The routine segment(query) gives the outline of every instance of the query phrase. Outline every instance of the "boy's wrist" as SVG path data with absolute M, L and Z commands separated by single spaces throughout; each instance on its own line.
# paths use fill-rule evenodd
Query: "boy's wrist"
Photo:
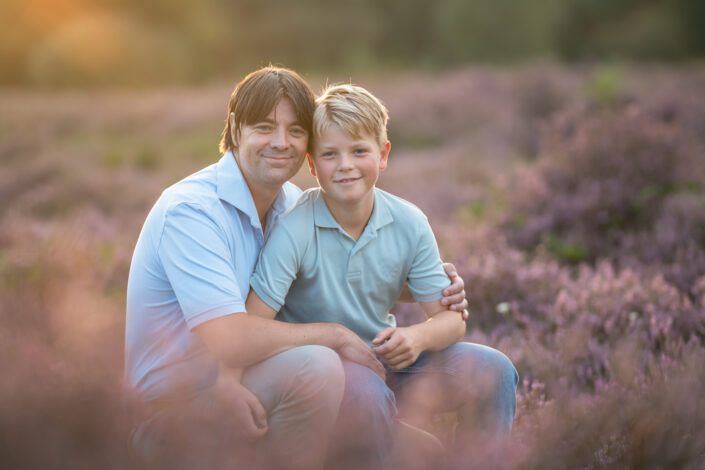
M 423 322 L 406 327 L 407 333 L 411 335 L 411 342 L 419 352 L 423 352 L 429 349 L 430 345 L 427 342 L 427 335 L 424 334 L 424 328 L 427 322 Z

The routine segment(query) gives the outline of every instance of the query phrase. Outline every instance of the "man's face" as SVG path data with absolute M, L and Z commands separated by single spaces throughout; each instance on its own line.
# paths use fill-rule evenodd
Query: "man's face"
M 257 191 L 258 189 L 277 190 L 299 170 L 305 157 L 308 141 L 308 135 L 304 127 L 298 122 L 293 105 L 288 98 L 282 98 L 277 103 L 272 111 L 260 122 L 241 126 L 238 140 L 236 135 L 231 136 L 236 144 L 236 148 L 233 152 L 245 179 L 251 191 Z

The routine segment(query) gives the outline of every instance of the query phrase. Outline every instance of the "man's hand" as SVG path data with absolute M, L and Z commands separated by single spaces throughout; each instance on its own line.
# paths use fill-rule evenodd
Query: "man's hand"
M 354 333 L 341 325 L 335 325 L 337 328 L 336 334 L 339 339 L 338 344 L 333 348 L 339 355 L 343 359 L 358 363 L 367 367 L 377 374 L 384 380 L 386 379 L 386 373 L 384 367 L 376 357 L 372 349 Z
M 448 306 L 449 311 L 450 310 L 461 312 L 461 316 L 463 320 L 467 320 L 468 316 L 468 310 L 467 312 L 468 303 L 466 298 L 466 294 L 464 290 L 464 280 L 459 276 L 455 267 L 452 263 L 443 263 L 443 266 L 446 273 L 451 281 L 451 285 L 442 292 L 444 297 L 440 300 L 443 306 Z
M 257 397 L 248 389 L 239 382 L 239 376 L 241 372 L 235 372 L 231 373 L 221 367 L 218 380 L 216 386 L 216 393 L 218 402 L 224 405 L 231 414 L 230 416 L 239 432 L 244 435 L 241 437 L 256 439 L 262 437 L 268 432 L 267 413 Z
M 411 365 L 416 361 L 423 348 L 416 334 L 416 330 L 409 327 L 390 327 L 383 330 L 376 335 L 372 342 L 377 345 L 373 350 L 389 368 L 397 370 L 402 369 Z

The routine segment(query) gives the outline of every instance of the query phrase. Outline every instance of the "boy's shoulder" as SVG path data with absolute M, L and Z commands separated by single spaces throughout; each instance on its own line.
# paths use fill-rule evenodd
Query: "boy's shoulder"
M 383 204 L 389 210 L 393 217 L 395 222 L 414 225 L 421 223 L 426 223 L 427 218 L 421 209 L 412 203 L 402 198 L 375 187 L 375 193 L 376 201 Z
M 294 204 L 280 215 L 277 225 L 281 225 L 290 230 L 294 230 L 298 231 L 303 229 L 307 229 L 313 226 L 314 218 L 314 208 L 317 198 L 320 197 L 320 188 L 311 188 L 302 192 Z

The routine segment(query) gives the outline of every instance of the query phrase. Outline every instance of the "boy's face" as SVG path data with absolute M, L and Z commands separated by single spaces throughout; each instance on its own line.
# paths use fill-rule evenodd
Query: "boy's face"
M 321 135 L 316 137 L 312 154 L 308 159 L 310 171 L 317 179 L 319 184 L 327 198 L 337 203 L 347 205 L 374 201 L 373 188 L 379 176 L 379 172 L 386 169 L 390 145 L 387 141 L 381 149 L 375 137 L 365 134 L 358 138 L 350 135 L 339 126 L 331 125 Z

